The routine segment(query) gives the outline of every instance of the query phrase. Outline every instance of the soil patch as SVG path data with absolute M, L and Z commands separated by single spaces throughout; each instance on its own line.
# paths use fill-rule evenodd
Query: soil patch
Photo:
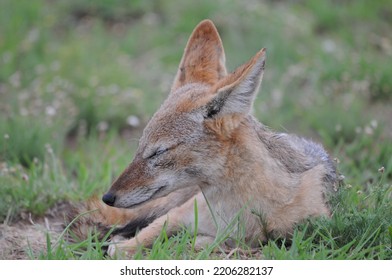
M 47 248 L 47 236 L 49 233 L 52 244 L 57 240 L 64 228 L 64 216 L 70 207 L 69 203 L 59 203 L 52 208 L 42 217 L 32 217 L 28 212 L 21 215 L 18 221 L 10 224 L 0 224 L 0 259 L 4 260 L 21 259 L 34 259 L 38 257 L 41 252 L 46 252 Z

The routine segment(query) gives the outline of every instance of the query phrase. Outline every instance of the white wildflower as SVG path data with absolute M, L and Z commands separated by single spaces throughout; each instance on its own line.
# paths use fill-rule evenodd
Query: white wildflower
M 136 116 L 132 115 L 128 117 L 127 120 L 127 124 L 132 127 L 136 127 L 140 126 L 140 119 Z

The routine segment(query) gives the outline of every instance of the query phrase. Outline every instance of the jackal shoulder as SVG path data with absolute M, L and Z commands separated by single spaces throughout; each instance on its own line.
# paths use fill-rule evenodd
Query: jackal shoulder
M 323 180 L 327 187 L 333 186 L 338 183 L 338 178 L 335 164 L 322 145 L 309 139 L 295 135 L 296 134 L 279 133 L 272 130 L 260 123 L 253 117 L 249 117 L 248 120 L 253 128 L 255 130 L 260 141 L 265 147 L 268 152 L 269 156 L 279 161 L 284 169 L 291 174 L 298 174 L 303 173 L 319 165 L 323 166 L 325 170 L 325 174 L 323 176 Z

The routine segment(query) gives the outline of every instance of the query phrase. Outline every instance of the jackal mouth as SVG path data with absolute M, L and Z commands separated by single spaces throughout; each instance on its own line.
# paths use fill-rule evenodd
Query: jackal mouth
M 153 193 L 150 198 L 151 199 L 156 198 L 157 196 L 159 197 L 162 192 L 167 188 L 167 185 L 163 185 L 159 187 L 153 192 Z
M 120 203 L 117 207 L 121 208 L 125 208 L 130 209 L 137 207 L 145 203 L 161 196 L 162 192 L 167 188 L 167 185 L 163 185 L 152 190 L 150 188 L 151 192 L 147 192 L 145 191 L 142 197 L 144 198 L 141 200 L 131 199 L 131 202 L 127 205 L 126 200 L 125 203 Z M 135 197 L 140 196 L 140 191 L 139 193 L 132 195 Z M 122 204 L 124 204 L 126 205 L 122 205 Z

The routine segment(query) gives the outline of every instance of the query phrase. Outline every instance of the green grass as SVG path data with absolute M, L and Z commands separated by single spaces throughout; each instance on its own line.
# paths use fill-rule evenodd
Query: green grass
M 390 123 L 392 98 L 392 64 L 388 63 L 392 55 L 392 39 L 390 31 L 392 8 L 388 0 L 328 1 L 197 1 L 180 4 L 176 1 L 40 0 L 0 1 L 0 220 L 12 224 L 27 212 L 41 218 L 53 205 L 62 201 L 82 201 L 94 194 L 102 194 L 132 159 L 142 127 L 157 109 L 168 92 L 189 33 L 200 20 L 210 17 L 216 24 L 222 37 L 230 70 L 244 62 L 263 46 L 267 48 L 267 65 L 262 88 L 255 104 L 255 113 L 262 122 L 276 130 L 292 132 L 313 138 L 323 143 L 333 156 L 339 159 L 339 169 L 346 177 L 345 184 L 333 200 L 334 214 L 332 220 L 312 220 L 298 226 L 291 241 L 270 241 L 256 254 L 245 254 L 246 249 L 230 254 L 231 258 L 304 259 L 391 259 L 392 228 L 391 198 L 392 176 L 392 127 Z M 229 253 L 220 251 L 219 246 L 199 252 L 193 251 L 194 234 L 185 230 L 174 237 L 168 239 L 164 231 L 152 249 L 142 249 L 133 257 L 149 259 L 193 259 L 224 258 Z M 34 259 L 102 259 L 106 240 L 99 240 L 93 233 L 86 239 L 71 245 L 65 239 L 55 240 L 48 234 L 48 249 L 38 253 L 30 251 L 29 256 Z M 140 126 L 134 127 L 126 120 L 130 117 L 140 120 Z

